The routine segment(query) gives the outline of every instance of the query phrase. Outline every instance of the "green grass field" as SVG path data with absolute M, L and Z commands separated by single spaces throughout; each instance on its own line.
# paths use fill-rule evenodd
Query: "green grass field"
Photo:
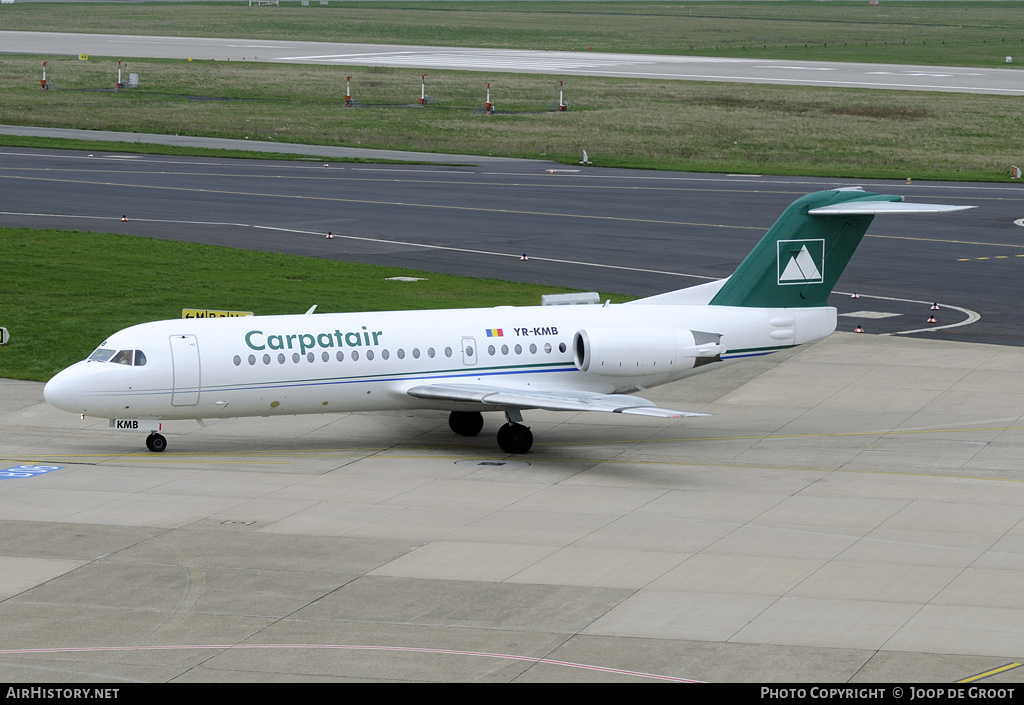
M 129 325 L 159 319 L 180 318 L 182 307 L 251 311 L 259 315 L 303 313 L 316 303 L 318 312 L 484 307 L 499 305 L 539 305 L 541 295 L 569 290 L 331 261 L 121 235 L 22 229 L 0 229 L 0 252 L 4 252 L 4 275 L 0 279 L 0 324 L 11 332 L 10 344 L 0 348 L 0 377 L 43 381 L 70 364 L 84 358 L 110 334 Z M 425 281 L 397 282 L 386 279 L 397 276 L 423 277 Z M 603 296 L 617 302 L 629 299 L 607 294 Z
M 427 91 L 437 101 L 425 109 L 415 108 L 419 97 L 419 72 L 405 69 L 92 57 L 82 62 L 72 46 L 65 57 L 0 56 L 0 123 L 237 138 L 284 142 L 551 159 L 574 164 L 585 149 L 597 166 L 862 178 L 1003 181 L 1019 158 L 1017 97 L 572 77 L 565 80 L 569 112 L 549 112 L 559 96 L 555 77 L 430 70 Z M 277 7 L 250 7 L 246 2 L 13 4 L 0 7 L 4 29 L 112 32 L 316 40 L 412 43 L 666 53 L 1005 66 L 1004 56 L 1024 47 L 1024 2 L 885 2 L 875 7 L 863 2 L 349 2 L 303 7 L 292 1 Z M 111 92 L 119 59 L 142 78 L 138 90 Z M 481 116 L 485 82 L 490 82 L 498 116 Z M 365 107 L 344 109 L 344 78 L 353 75 L 353 95 Z M 39 91 L 42 60 L 47 60 L 51 91 Z M 0 136 L 0 144 L 39 146 L 41 142 Z
M 438 102 L 419 108 L 420 73 L 402 69 L 287 65 L 237 62 L 129 60 L 129 69 L 140 74 L 140 89 L 110 92 L 117 73 L 114 59 L 51 58 L 47 76 L 58 89 L 39 91 L 40 61 L 35 57 L 7 56 L 0 58 L 0 123 L 178 134 L 314 144 L 550 159 L 574 164 L 586 149 L 595 165 L 697 171 L 814 175 L 851 178 L 1007 180 L 1010 165 L 1019 160 L 1019 98 L 997 96 L 573 77 L 565 80 L 568 112 L 549 112 L 558 99 L 558 81 L 546 76 L 435 71 L 428 73 L 428 92 Z M 476 111 L 484 103 L 484 82 L 491 82 L 491 96 L 500 114 L 487 116 Z M 345 76 L 353 75 L 353 96 L 366 107 L 344 108 Z M 8 137 L 0 143 L 42 145 Z

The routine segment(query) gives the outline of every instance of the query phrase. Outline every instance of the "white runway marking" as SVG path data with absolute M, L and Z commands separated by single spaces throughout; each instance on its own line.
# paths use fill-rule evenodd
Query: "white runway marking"
M 317 62 L 347 64 L 364 64 L 380 66 L 431 67 L 469 70 L 481 68 L 496 69 L 529 70 L 541 72 L 552 70 L 587 69 L 648 64 L 654 62 L 609 58 L 599 55 L 592 57 L 568 56 L 564 57 L 540 56 L 494 52 L 487 55 L 472 51 L 440 52 L 394 52 L 371 54 L 345 54 L 281 57 L 273 60 L 284 62 Z

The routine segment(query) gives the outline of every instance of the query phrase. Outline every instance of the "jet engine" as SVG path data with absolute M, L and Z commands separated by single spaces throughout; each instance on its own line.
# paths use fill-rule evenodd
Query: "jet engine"
M 575 333 L 573 340 L 574 363 L 580 371 L 601 375 L 620 377 L 632 377 L 669 374 L 720 361 L 723 348 L 720 334 L 683 329 L 667 328 L 600 327 L 580 330 Z

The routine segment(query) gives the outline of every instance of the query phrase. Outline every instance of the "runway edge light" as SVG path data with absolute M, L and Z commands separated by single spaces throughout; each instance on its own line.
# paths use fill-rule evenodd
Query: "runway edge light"
M 0 346 L 6 345 L 9 340 L 9 331 L 4 327 L 0 327 Z

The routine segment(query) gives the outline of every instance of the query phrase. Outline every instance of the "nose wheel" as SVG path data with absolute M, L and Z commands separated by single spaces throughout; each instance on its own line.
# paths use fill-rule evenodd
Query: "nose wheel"
M 167 446 L 167 442 L 164 436 L 158 433 L 151 433 L 146 440 L 146 445 L 149 450 L 153 452 L 163 452 Z

